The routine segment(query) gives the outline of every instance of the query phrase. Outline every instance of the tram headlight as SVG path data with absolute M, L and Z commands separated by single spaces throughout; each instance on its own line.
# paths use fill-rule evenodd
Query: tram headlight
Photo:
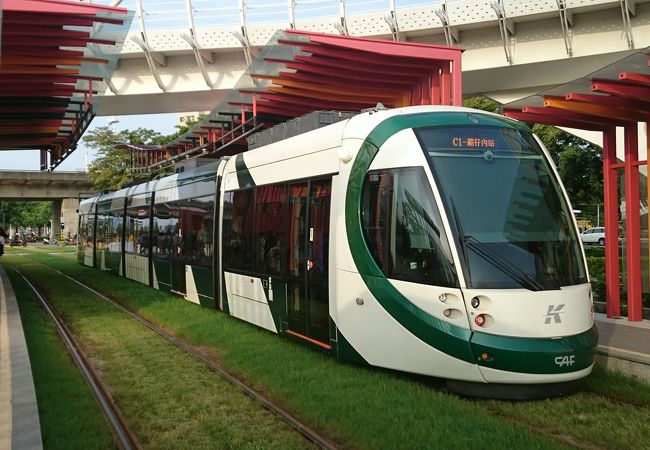
M 480 306 L 480 301 L 478 297 L 473 297 L 471 300 L 471 306 L 476 309 L 477 308 Z

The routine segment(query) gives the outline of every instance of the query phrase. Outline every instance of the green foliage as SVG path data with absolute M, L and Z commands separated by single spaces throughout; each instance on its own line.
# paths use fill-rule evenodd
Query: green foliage
M 591 281 L 592 288 L 595 298 L 599 301 L 605 301 L 606 297 L 605 268 L 605 256 L 591 256 L 587 255 L 587 261 L 588 269 Z
M 176 139 L 192 129 L 195 125 L 202 121 L 207 115 L 201 114 L 197 118 L 192 120 L 188 120 L 184 123 L 179 124 L 175 125 L 176 130 L 178 130 L 173 133 L 168 135 L 162 135 L 152 141 L 153 144 L 164 145 Z
M 601 148 L 552 126 L 535 124 L 532 129 L 540 138 L 549 151 L 556 165 L 574 207 L 581 209 L 584 217 L 592 222 L 596 222 L 597 210 L 597 205 L 603 202 L 602 152 Z
M 584 250 L 587 257 L 604 257 L 605 255 L 605 247 L 599 246 L 585 246 Z
M 463 106 L 492 112 L 496 113 L 500 113 L 500 104 L 489 98 L 482 96 L 477 96 L 473 97 L 468 97 L 463 100 Z
M 0 221 L 4 218 L 5 223 L 8 228 L 10 223 L 13 227 L 28 227 L 33 229 L 46 226 L 52 217 L 52 206 L 51 202 L 44 201 L 24 202 L 16 202 L 0 201 Z
M 194 125 L 202 120 L 206 116 L 202 115 L 195 120 L 174 126 L 178 130 L 170 135 L 164 135 L 151 129 L 139 128 L 135 130 L 124 129 L 116 133 L 109 126 L 99 127 L 89 131 L 83 138 L 84 143 L 89 147 L 95 150 L 98 156 L 89 166 L 89 175 L 95 190 L 117 190 L 134 180 L 130 171 L 131 163 L 131 153 L 126 150 L 115 149 L 115 144 L 134 144 L 159 145 L 163 146 L 190 130 Z
M 117 190 L 124 186 L 131 178 L 130 170 L 131 162 L 131 155 L 129 151 L 115 149 L 114 145 L 121 143 L 126 144 L 149 144 L 161 134 L 149 129 L 139 128 L 133 131 L 126 129 L 116 133 L 112 131 L 110 127 L 104 126 L 89 131 L 83 138 L 85 144 L 96 151 L 98 157 L 89 165 L 89 175 L 95 189 L 100 190 Z

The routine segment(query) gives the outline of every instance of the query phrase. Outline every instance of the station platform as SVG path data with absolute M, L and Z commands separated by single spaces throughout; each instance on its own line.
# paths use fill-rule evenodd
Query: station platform
M 605 314 L 595 314 L 594 318 L 599 332 L 599 344 L 598 349 L 599 361 L 609 368 L 633 375 L 650 383 L 650 321 L 630 322 L 625 318 L 613 319 L 607 318 Z
M 12 287 L 4 269 L 0 265 L 0 450 L 37 450 L 42 449 L 42 442 L 37 404 L 31 367 L 22 325 L 16 300 Z

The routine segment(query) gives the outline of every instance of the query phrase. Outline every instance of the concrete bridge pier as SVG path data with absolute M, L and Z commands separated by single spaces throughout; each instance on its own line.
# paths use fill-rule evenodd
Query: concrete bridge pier
M 64 237 L 68 237 L 68 233 L 72 237 L 78 234 L 78 218 L 77 214 L 78 206 L 79 201 L 78 198 L 63 198 L 61 207 L 62 217 L 62 221 L 64 224 Z
M 61 235 L 61 215 L 63 199 L 57 199 L 52 201 L 52 209 L 51 232 L 53 236 L 57 237 Z

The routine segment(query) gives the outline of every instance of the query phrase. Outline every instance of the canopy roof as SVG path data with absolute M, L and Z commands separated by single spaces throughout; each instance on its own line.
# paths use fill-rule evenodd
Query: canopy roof
M 632 52 L 620 60 L 583 77 L 535 95 L 504 105 L 504 115 L 524 121 L 596 131 L 600 131 L 613 126 L 624 126 L 630 123 L 650 121 L 650 48 Z
M 63 0 L 2 0 L 0 4 L 1 9 L 0 88 L 0 150 L 41 149 L 41 169 L 49 168 L 55 168 L 73 151 L 79 138 L 94 116 L 93 109 L 95 94 L 105 91 L 107 81 L 112 74 L 123 39 L 130 25 L 132 15 L 125 9 Z
M 317 110 L 359 111 L 381 103 L 389 107 L 429 104 L 458 105 L 462 104 L 461 56 L 462 50 L 458 48 L 316 33 L 293 30 L 277 32 L 268 44 L 262 48 L 233 90 L 205 119 L 190 131 L 164 146 L 154 149 L 149 147 L 124 145 L 120 147 L 142 153 L 134 158 L 136 166 L 144 171 L 154 165 L 169 163 L 200 154 L 216 156 L 240 152 L 246 149 L 246 136 L 262 128 Z

